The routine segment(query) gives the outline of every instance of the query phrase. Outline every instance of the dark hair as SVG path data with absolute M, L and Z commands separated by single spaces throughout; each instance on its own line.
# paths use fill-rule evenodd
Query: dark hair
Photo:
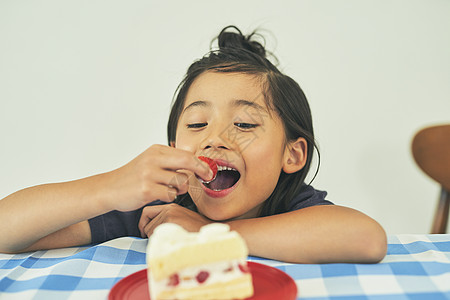
M 211 51 L 203 57 L 192 64 L 188 69 L 184 78 L 176 90 L 167 128 L 169 144 L 175 142 L 177 125 L 182 111 L 187 93 L 191 85 L 198 76 L 207 71 L 251 74 L 259 77 L 263 85 L 264 97 L 267 107 L 278 114 L 283 124 L 287 142 L 293 141 L 302 136 L 307 142 L 307 160 L 305 166 L 299 171 L 292 174 L 288 174 L 282 171 L 275 189 L 263 205 L 260 216 L 264 216 L 287 212 L 290 201 L 298 194 L 304 186 L 304 182 L 311 165 L 314 148 L 317 148 L 314 137 L 311 112 L 308 102 L 301 88 L 294 80 L 280 72 L 277 67 L 268 60 L 266 51 L 263 45 L 253 39 L 256 35 L 256 31 L 245 37 L 236 26 L 226 26 L 217 37 L 219 49 Z M 195 205 L 187 192 L 185 195 L 179 196 L 175 202 L 188 208 L 196 210 Z

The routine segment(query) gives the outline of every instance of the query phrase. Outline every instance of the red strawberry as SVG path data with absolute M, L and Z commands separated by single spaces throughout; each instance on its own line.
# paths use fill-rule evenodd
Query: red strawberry
M 180 282 L 179 275 L 175 273 L 170 276 L 169 281 L 167 285 L 170 286 L 177 286 Z
M 208 157 L 203 156 L 199 156 L 198 158 L 203 161 L 207 163 L 212 171 L 213 171 L 213 177 L 209 180 L 207 181 L 211 181 L 215 179 L 217 174 L 218 168 L 218 167 L 215 161 L 212 159 Z
M 200 271 L 196 277 L 196 279 L 200 284 L 206 281 L 209 276 L 209 272 L 203 271 L 201 271 L 201 273 Z
M 238 266 L 242 273 L 248 273 L 250 272 L 248 267 L 247 265 L 239 264 Z

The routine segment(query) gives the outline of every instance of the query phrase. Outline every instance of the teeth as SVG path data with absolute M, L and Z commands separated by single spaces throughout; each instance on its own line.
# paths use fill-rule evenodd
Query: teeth
M 237 171 L 236 169 L 226 166 L 222 166 L 218 165 L 218 171 L 223 171 L 228 170 L 233 171 Z

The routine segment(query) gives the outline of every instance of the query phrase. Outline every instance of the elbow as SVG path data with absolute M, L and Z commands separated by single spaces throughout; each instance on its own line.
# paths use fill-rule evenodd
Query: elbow
M 361 235 L 359 246 L 359 252 L 361 256 L 361 262 L 366 263 L 378 263 L 383 260 L 386 255 L 387 251 L 387 237 L 385 232 L 383 228 L 377 223 L 371 228 L 364 231 Z
M 378 263 L 382 261 L 386 255 L 387 251 L 387 243 L 386 236 L 383 240 L 383 238 L 375 239 L 369 245 L 370 249 L 367 249 L 366 262 L 369 263 Z
M 15 247 L 12 245 L 4 244 L 6 245 L 0 245 L 0 253 L 9 254 L 16 254 L 26 252 L 27 249 L 23 247 Z
M 0 253 L 7 254 L 16 254 L 21 252 L 20 249 L 15 249 L 8 247 L 4 247 L 0 246 Z
M 33 250 L 31 246 L 27 244 L 23 243 L 15 243 L 11 241 L 8 242 L 7 240 L 1 240 L 0 243 L 0 253 L 9 254 L 15 254 L 33 251 L 37 250 L 38 249 Z

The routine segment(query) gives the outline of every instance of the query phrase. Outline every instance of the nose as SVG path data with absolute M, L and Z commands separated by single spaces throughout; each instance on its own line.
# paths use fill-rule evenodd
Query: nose
M 207 134 L 201 144 L 201 150 L 230 150 L 234 149 L 232 135 L 233 128 L 228 126 L 218 126 L 214 128 L 211 126 L 208 131 Z
M 201 147 L 203 150 L 222 149 L 227 150 L 231 149 L 231 146 L 223 140 L 220 136 L 217 135 L 212 137 L 211 136 L 204 140 Z

